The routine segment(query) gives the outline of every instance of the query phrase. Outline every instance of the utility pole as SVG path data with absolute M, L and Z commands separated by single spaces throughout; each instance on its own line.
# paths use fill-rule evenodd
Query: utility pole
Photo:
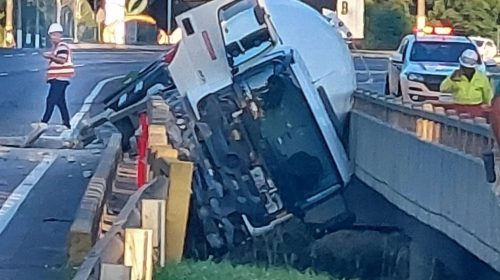
M 36 14 L 35 25 L 35 48 L 40 48 L 40 19 L 39 4 L 39 0 L 36 0 L 35 3 Z
M 74 43 L 78 43 L 78 26 L 79 8 L 79 0 L 74 0 L 74 10 L 73 14 L 74 34 L 73 39 Z
M 23 45 L 22 26 L 22 0 L 18 0 L 17 3 L 17 22 L 16 26 L 17 32 L 17 47 L 22 49 Z
M 61 8 L 62 10 L 61 0 L 56 0 L 56 23 L 61 23 Z
M 172 0 L 168 0 L 167 3 L 167 10 L 168 8 L 167 15 L 167 35 L 168 37 L 169 39 L 172 32 L 172 16 L 173 12 L 172 7 L 173 9 Z M 169 44 L 170 43 L 170 39 L 167 40 L 169 40 Z
M 500 25 L 497 25 L 497 51 L 500 55 Z
M 418 0 L 417 9 L 417 30 L 422 31 L 426 24 L 426 10 L 425 12 L 426 6 L 426 0 Z
M 14 43 L 12 31 L 13 31 L 13 0 L 7 0 L 6 3 L 6 17 L 5 32 L 4 43 L 5 47 L 11 47 Z

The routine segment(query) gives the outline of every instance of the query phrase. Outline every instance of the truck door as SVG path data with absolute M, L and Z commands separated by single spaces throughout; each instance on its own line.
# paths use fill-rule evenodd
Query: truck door
M 291 65 L 291 68 L 298 81 L 299 85 L 303 92 L 310 109 L 312 112 L 320 129 L 324 139 L 344 184 L 348 183 L 350 179 L 349 161 L 341 140 L 323 104 L 320 96 L 312 83 L 312 80 L 302 59 L 297 52 L 293 52 L 293 55 L 295 63 Z

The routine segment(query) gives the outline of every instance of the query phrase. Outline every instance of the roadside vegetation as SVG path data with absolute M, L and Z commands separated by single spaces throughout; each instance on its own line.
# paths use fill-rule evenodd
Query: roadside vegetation
M 238 265 L 234 266 L 227 262 L 217 263 L 209 261 L 197 262 L 188 260 L 176 265 L 168 266 L 154 276 L 156 280 L 169 280 L 173 279 L 180 280 L 265 280 L 335 280 L 327 275 L 321 275 L 311 272 L 305 272 L 303 273 L 291 268 L 277 268 L 279 267 L 266 268 L 250 265 Z
M 366 0 L 365 21 L 365 39 L 362 47 L 369 49 L 395 49 L 398 43 L 403 36 L 412 32 L 412 29 L 415 24 L 416 4 L 417 0 Z M 428 12 L 427 16 L 429 21 L 434 24 L 450 24 L 456 28 L 462 29 L 469 35 L 488 37 L 496 40 L 497 36 L 497 31 L 500 27 L 500 1 L 496 0 L 428 0 L 427 10 Z

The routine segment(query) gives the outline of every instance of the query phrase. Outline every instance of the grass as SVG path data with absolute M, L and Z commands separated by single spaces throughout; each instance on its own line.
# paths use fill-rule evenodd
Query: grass
M 159 280 L 234 280 L 307 280 L 330 280 L 334 279 L 326 275 L 320 275 L 310 272 L 303 273 L 290 268 L 268 268 L 246 265 L 242 265 L 234 266 L 226 262 L 218 263 L 207 261 L 201 262 L 185 261 L 177 265 L 169 266 L 156 274 L 154 279 Z

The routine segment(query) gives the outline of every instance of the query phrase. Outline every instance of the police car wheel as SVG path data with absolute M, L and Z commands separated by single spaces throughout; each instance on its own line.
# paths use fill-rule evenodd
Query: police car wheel
M 401 87 L 402 88 L 400 83 L 399 82 L 398 87 L 397 93 L 393 94 L 397 97 L 401 97 L 402 95 L 402 91 Z
M 387 76 L 385 84 L 385 95 L 391 95 L 389 82 L 389 78 Z

